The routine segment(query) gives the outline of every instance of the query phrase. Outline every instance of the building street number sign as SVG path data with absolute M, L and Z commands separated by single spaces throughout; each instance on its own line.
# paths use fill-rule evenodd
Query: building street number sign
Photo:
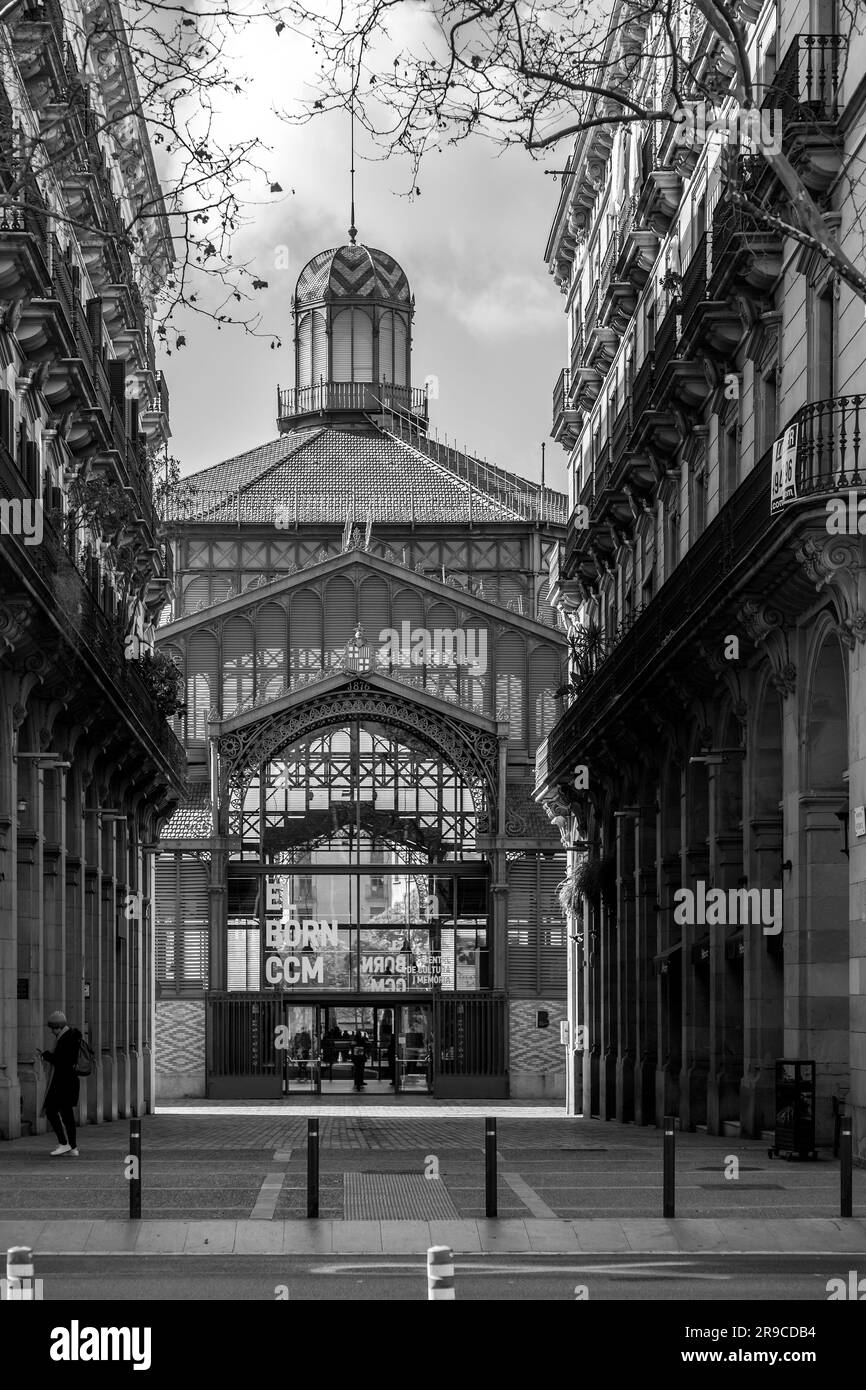
M 773 448 L 771 490 L 771 514 L 778 512 L 786 505 L 797 498 L 796 463 L 798 439 L 798 426 L 794 424 L 787 428 L 783 435 L 775 441 Z

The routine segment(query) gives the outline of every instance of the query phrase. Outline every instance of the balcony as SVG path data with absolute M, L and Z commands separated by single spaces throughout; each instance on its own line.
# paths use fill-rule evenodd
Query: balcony
M 754 202 L 760 199 L 760 189 L 770 182 L 769 167 L 761 154 L 738 156 L 732 180 L 724 186 L 712 214 L 711 238 L 708 250 L 708 298 L 720 301 L 738 293 L 766 295 L 779 278 L 782 262 L 782 240 L 779 233 L 761 223 L 750 214 L 731 203 L 730 193 L 740 191 Z
M 866 484 L 866 462 L 862 455 L 863 430 L 866 423 L 866 396 L 848 396 L 808 404 L 795 414 L 782 435 L 795 431 L 794 485 L 786 496 L 774 495 L 773 449 L 769 449 L 628 628 L 607 638 L 601 660 L 581 687 L 580 696 L 549 736 L 550 776 L 557 778 L 569 759 L 588 757 L 597 739 L 616 740 L 616 719 L 629 720 L 633 699 L 663 698 L 658 691 L 678 668 L 693 670 L 694 645 L 698 634 L 707 646 L 728 630 L 744 598 L 753 593 L 767 600 L 775 586 L 790 584 L 792 515 L 798 505 L 819 502 L 822 528 L 826 520 L 821 498 L 838 497 L 845 514 L 839 529 L 856 535 L 858 522 L 847 491 Z M 708 673 L 708 690 L 712 690 L 712 674 Z
M 553 419 L 551 434 L 552 438 L 570 450 L 578 437 L 582 418 L 582 413 L 568 404 L 570 384 L 570 369 L 567 367 L 562 369 L 554 388 L 552 413 Z
M 866 484 L 866 462 L 861 453 L 863 431 L 866 426 L 866 396 L 855 395 L 829 399 L 805 405 L 794 417 L 785 434 L 796 428 L 796 453 L 794 487 L 792 493 L 773 500 L 773 511 L 780 511 L 792 502 L 842 494 L 848 489 L 856 489 Z M 858 535 L 858 523 L 855 515 L 852 530 Z M 847 506 L 849 499 L 842 495 L 841 500 Z
M 634 196 L 623 200 L 619 216 L 616 258 L 612 273 L 612 282 L 628 286 L 635 297 L 645 285 L 654 264 L 658 252 L 659 238 L 655 232 L 640 225 L 637 220 L 638 198 Z
M 847 40 L 840 35 L 806 33 L 795 36 L 779 66 L 762 104 L 762 112 L 780 111 L 781 115 L 781 147 L 814 197 L 825 195 L 838 173 L 843 155 L 842 144 L 837 135 L 838 120 L 841 114 L 840 89 L 847 53 Z
M 281 431 L 293 428 L 300 419 L 309 416 L 326 416 L 331 413 L 366 415 L 392 411 L 398 414 L 409 415 L 426 422 L 428 418 L 427 390 L 384 382 L 330 382 L 322 381 L 315 385 L 301 388 L 278 388 L 278 424 Z
M 677 213 L 682 195 L 683 181 L 679 173 L 670 168 L 661 167 L 658 155 L 652 151 L 650 158 L 651 166 L 648 171 L 639 195 L 635 215 L 636 227 L 653 232 L 662 239 L 666 235 Z
M 48 249 L 47 210 L 37 185 L 33 182 L 22 190 L 16 204 L 0 207 L 0 294 L 13 299 L 38 296 L 44 292 L 49 276 L 48 267 L 49 253 Z

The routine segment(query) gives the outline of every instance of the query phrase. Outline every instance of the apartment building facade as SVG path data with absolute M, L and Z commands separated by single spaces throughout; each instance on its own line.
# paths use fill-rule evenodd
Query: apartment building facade
M 5 10 L 0 42 L 0 672 L 0 1138 L 45 1130 L 41 1107 L 48 1079 L 40 1055 L 48 1013 L 61 1008 L 91 1041 L 96 1065 L 81 1089 L 80 1119 L 93 1122 L 144 1112 L 152 1097 L 152 1008 L 151 861 L 161 824 L 179 797 L 184 770 L 182 751 L 166 720 L 148 662 L 154 619 L 171 584 L 170 553 L 160 539 L 152 485 L 151 454 L 167 436 L 167 390 L 156 370 L 152 330 L 155 299 L 173 261 L 172 243 L 144 124 L 138 119 L 135 80 L 118 5 L 26 1 Z M 137 245 L 124 233 L 137 224 Z M 153 214 L 136 218 L 142 204 Z
M 657 24 L 626 4 L 614 8 L 608 54 L 649 104 L 679 119 L 599 125 L 576 137 L 545 256 L 565 298 L 571 356 L 555 387 L 553 435 L 569 451 L 570 530 L 551 570 L 551 595 L 572 642 L 569 709 L 537 755 L 536 790 L 571 854 L 570 1107 L 588 1114 L 647 1124 L 673 1113 L 684 1127 L 757 1136 L 774 1128 L 775 1063 L 782 1058 L 816 1062 L 818 1142 L 827 1142 L 840 1104 L 854 1116 L 855 1153 L 866 1157 L 866 768 L 863 729 L 866 553 L 856 521 L 866 349 L 863 303 L 819 245 L 792 231 L 792 210 L 766 147 L 776 140 L 852 261 L 862 257 L 863 186 L 856 172 L 866 106 L 864 38 L 839 6 L 734 4 L 758 85 L 760 114 L 737 113 L 730 53 L 700 18 L 678 32 L 679 84 L 693 126 L 710 87 L 725 129 L 710 140 L 687 139 Z

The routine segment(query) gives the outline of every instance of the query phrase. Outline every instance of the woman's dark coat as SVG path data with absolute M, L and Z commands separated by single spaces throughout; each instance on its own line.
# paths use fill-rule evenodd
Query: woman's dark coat
M 75 1106 L 79 1098 L 80 1081 L 74 1070 L 78 1057 L 81 1034 L 78 1030 L 70 1028 L 60 1036 L 53 1051 L 43 1053 L 43 1060 L 52 1064 L 53 1070 L 44 1103 L 46 1109 Z

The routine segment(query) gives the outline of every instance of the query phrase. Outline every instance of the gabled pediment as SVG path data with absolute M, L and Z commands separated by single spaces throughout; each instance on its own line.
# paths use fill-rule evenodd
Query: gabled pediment
M 330 578 L 341 575 L 359 582 L 369 576 L 378 576 L 391 581 L 395 588 L 413 590 L 434 602 L 445 602 L 488 624 L 499 624 L 563 649 L 567 648 L 566 636 L 556 629 L 472 593 L 455 584 L 440 581 L 411 569 L 401 564 L 362 550 L 352 550 L 306 566 L 302 569 L 197 611 L 160 628 L 157 635 L 158 642 L 163 643 L 232 617 L 254 617 L 258 609 L 296 591 L 314 587 Z

